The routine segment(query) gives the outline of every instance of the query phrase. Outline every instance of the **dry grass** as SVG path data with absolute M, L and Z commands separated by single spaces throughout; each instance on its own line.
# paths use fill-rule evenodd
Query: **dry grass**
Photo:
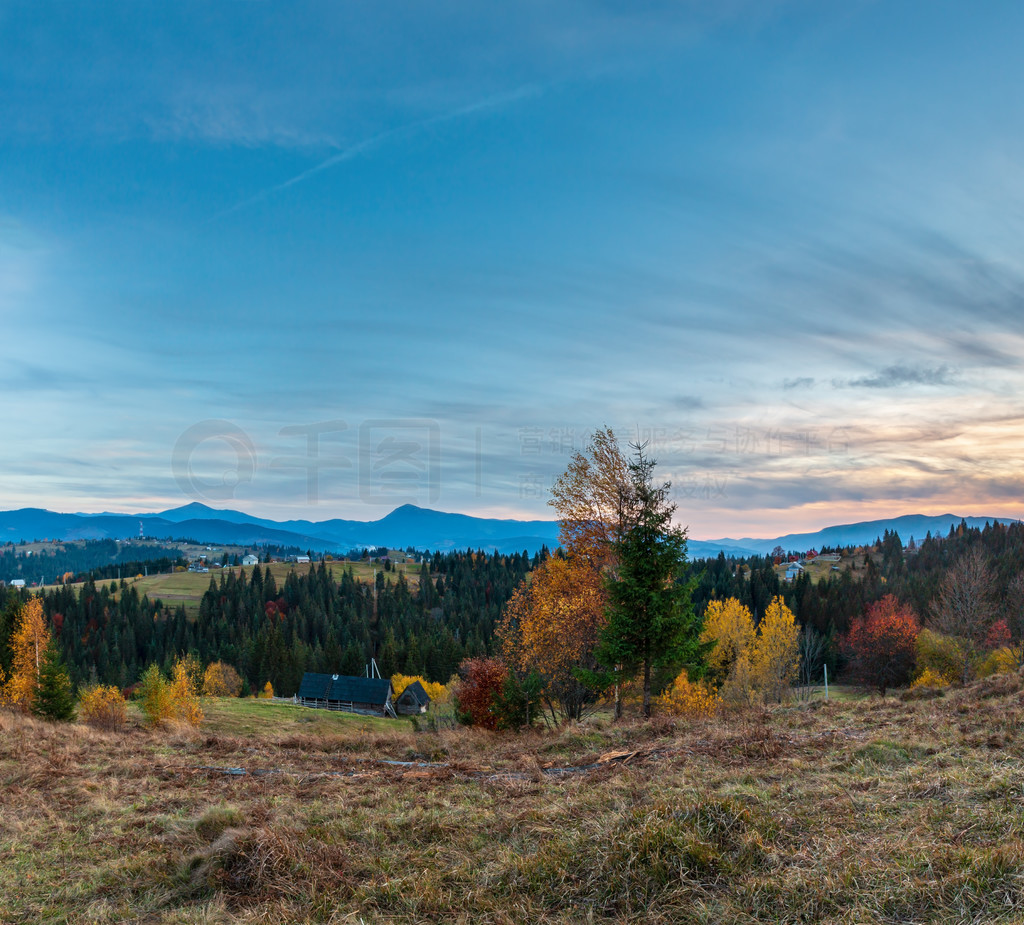
M 253 710 L 240 717 L 215 709 L 212 728 L 159 734 L 135 727 L 115 733 L 0 714 L 0 922 L 100 923 L 461 922 L 836 922 L 1024 922 L 1024 694 L 1019 676 L 994 678 L 934 700 L 877 699 L 797 705 L 695 725 L 591 722 L 558 731 L 503 737 L 467 729 L 415 734 L 409 725 L 335 718 L 330 727 L 305 730 L 268 713 L 261 730 Z

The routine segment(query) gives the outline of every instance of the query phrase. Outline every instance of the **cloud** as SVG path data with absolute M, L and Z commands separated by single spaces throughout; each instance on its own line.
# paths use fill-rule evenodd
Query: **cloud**
M 783 387 L 786 390 L 810 388 L 815 385 L 815 379 L 811 377 L 799 377 L 797 378 L 784 380 Z
M 942 386 L 955 384 L 957 377 L 956 372 L 945 364 L 936 368 L 917 368 L 899 365 L 886 367 L 874 375 L 847 380 L 833 379 L 832 384 L 836 389 L 849 388 L 892 389 L 911 385 Z

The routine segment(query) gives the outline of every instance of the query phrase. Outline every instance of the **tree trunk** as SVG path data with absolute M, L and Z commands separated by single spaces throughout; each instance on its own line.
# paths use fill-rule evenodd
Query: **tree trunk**
M 643 700 L 643 713 L 644 717 L 649 719 L 651 715 L 651 660 L 647 656 L 644 660 Z

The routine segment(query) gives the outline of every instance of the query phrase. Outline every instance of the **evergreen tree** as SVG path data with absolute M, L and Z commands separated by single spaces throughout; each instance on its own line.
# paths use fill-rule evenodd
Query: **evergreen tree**
M 699 673 L 708 645 L 700 641 L 703 620 L 695 615 L 690 598 L 693 584 L 684 580 L 687 542 L 685 531 L 671 523 L 676 506 L 667 499 L 669 482 L 657 487 L 653 481 L 654 460 L 644 457 L 644 445 L 634 445 L 636 457 L 629 462 L 629 481 L 623 501 L 626 510 L 625 531 L 614 543 L 619 568 L 609 583 L 608 621 L 603 631 L 598 653 L 598 661 L 624 675 L 643 674 L 643 716 L 650 717 L 652 672 L 661 668 L 687 668 Z
M 74 717 L 75 705 L 71 682 L 55 643 L 51 640 L 44 651 L 39 668 L 38 681 L 32 704 L 32 712 L 39 716 L 54 720 L 69 720 Z

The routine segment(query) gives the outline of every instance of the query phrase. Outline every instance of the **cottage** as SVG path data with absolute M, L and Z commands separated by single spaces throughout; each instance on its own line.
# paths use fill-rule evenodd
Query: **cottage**
M 259 563 L 259 557 L 253 554 L 248 554 L 243 557 L 241 561 L 243 566 L 248 566 L 255 565 Z
M 799 562 L 791 562 L 787 568 L 785 577 L 787 581 L 792 581 L 798 577 L 804 571 L 804 567 Z
M 396 712 L 401 715 L 412 715 L 427 712 L 431 699 L 420 681 L 414 681 L 406 687 L 395 703 Z
M 393 691 L 389 679 L 333 675 L 306 672 L 303 677 L 297 697 L 301 705 L 316 708 L 381 716 L 397 716 L 392 701 Z
M 23 579 L 14 579 L 10 582 L 11 588 L 24 588 L 26 585 L 26 581 Z

